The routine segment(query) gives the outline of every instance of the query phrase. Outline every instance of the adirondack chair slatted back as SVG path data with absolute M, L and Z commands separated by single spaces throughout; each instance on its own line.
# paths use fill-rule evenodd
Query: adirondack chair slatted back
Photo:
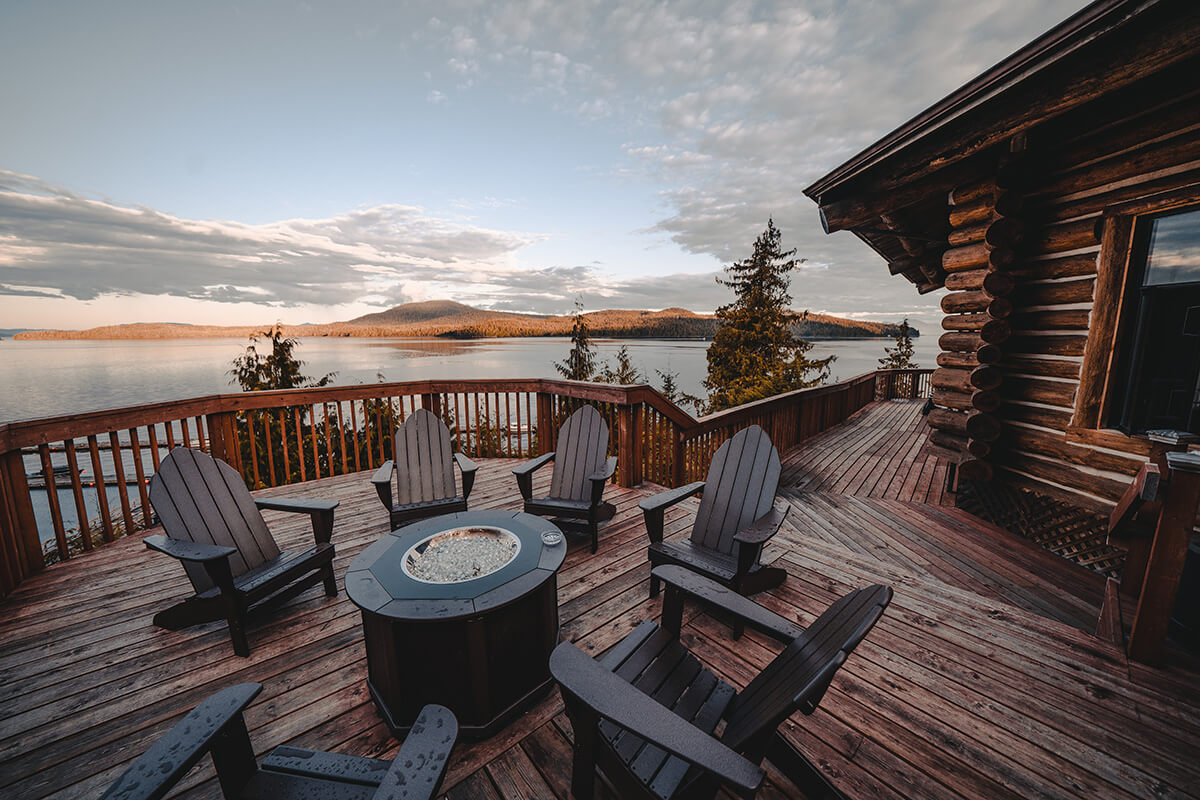
M 875 585 L 850 593 L 837 600 L 795 640 L 758 674 L 734 700 L 727 710 L 727 725 L 722 736 L 723 743 L 740 752 L 761 748 L 769 737 L 783 721 L 798 709 L 812 713 L 837 669 L 876 623 L 891 600 L 891 587 Z
M 609 442 L 609 431 L 607 423 L 593 406 L 585 405 L 573 413 L 559 429 L 549 495 L 553 498 L 575 500 L 590 500 L 591 487 L 587 477 L 604 469 Z
M 237 548 L 238 552 L 230 557 L 231 571 L 237 576 L 279 556 L 280 552 L 240 475 L 227 464 L 199 451 L 178 447 L 163 459 L 158 470 L 151 480 L 149 496 L 151 504 L 168 536 L 175 539 Z M 202 565 L 184 562 L 184 566 L 197 593 L 208 591 L 213 585 Z
M 405 504 L 452 498 L 457 496 L 450 432 L 442 420 L 427 409 L 421 408 L 415 410 L 394 433 L 394 456 L 398 503 Z
M 775 496 L 781 472 L 779 454 L 761 427 L 753 425 L 740 431 L 722 445 L 713 456 L 690 539 L 693 543 L 721 553 L 733 554 L 735 533 L 770 512 Z

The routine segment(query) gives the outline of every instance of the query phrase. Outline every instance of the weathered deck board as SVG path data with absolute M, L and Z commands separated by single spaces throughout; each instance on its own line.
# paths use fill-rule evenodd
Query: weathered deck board
M 794 511 L 763 557 L 787 568 L 790 578 L 759 601 L 804 624 L 844 589 L 880 580 L 896 587 L 894 605 L 847 664 L 816 715 L 788 720 L 785 731 L 850 797 L 1188 797 L 1200 788 L 1200 765 L 1192 755 L 1200 744 L 1200 684 L 1185 663 L 1161 671 L 1129 666 L 1120 652 L 1085 633 L 1099 605 L 1100 578 L 939 502 L 938 462 L 916 458 L 920 438 L 912 403 L 883 403 L 786 455 L 796 487 L 783 493 Z M 389 756 L 397 748 L 367 697 L 359 614 L 347 598 L 325 599 L 317 587 L 271 614 L 250 618 L 251 658 L 235 658 L 222 623 L 171 633 L 151 626 L 152 613 L 191 591 L 182 569 L 133 541 L 122 541 L 29 580 L 0 605 L 0 797 L 94 796 L 188 708 L 219 687 L 243 680 L 261 680 L 266 688 L 246 716 L 255 744 L 262 752 L 282 743 L 364 755 Z M 614 644 L 642 618 L 659 614 L 660 602 L 648 600 L 645 535 L 635 503 L 653 489 L 608 489 L 617 517 L 602 529 L 597 555 L 575 537 L 558 579 L 562 635 L 595 654 Z M 450 798 L 567 797 L 572 731 L 553 692 L 496 737 L 456 749 L 445 786 Z M 270 494 L 340 497 L 335 529 L 339 583 L 351 558 L 386 529 L 386 516 L 363 473 L 274 490 Z M 732 683 L 743 685 L 779 647 L 754 633 L 735 643 L 724 624 L 689 608 L 684 635 L 697 654 Z M 484 461 L 471 506 L 520 508 L 510 461 Z M 180 797 L 220 796 L 207 761 L 184 779 Z M 282 546 L 297 547 L 309 537 L 307 522 L 269 514 Z M 668 511 L 667 536 L 686 536 L 695 499 Z M 771 768 L 763 798 L 801 797 L 797 789 Z
M 935 457 L 919 454 L 927 436 L 920 412 L 924 401 L 897 400 L 870 404 L 841 424 L 817 435 L 787 453 L 784 458 L 781 484 L 817 492 L 938 504 L 952 501 L 944 492 L 946 465 Z

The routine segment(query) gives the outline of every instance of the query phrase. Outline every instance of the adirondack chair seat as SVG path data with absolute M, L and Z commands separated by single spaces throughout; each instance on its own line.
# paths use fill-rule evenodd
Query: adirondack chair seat
M 711 735 L 736 695 L 736 690 L 702 665 L 675 636 L 652 621 L 644 620 L 615 648 L 599 661 L 601 665 L 621 676 L 635 674 L 627 683 L 644 695 L 653 699 L 693 726 L 701 733 Z M 644 738 L 612 722 L 601 721 L 597 730 L 617 754 L 626 757 L 634 772 L 657 798 L 665 800 L 674 796 L 691 769 L 687 761 L 647 742 Z
M 596 552 L 598 545 L 598 524 L 614 518 L 615 506 L 603 500 L 604 487 L 615 473 L 618 458 L 606 456 L 609 439 L 609 429 L 603 418 L 593 406 L 586 405 L 574 412 L 558 431 L 558 450 L 544 454 L 513 469 L 524 504 L 523 509 L 526 513 L 563 519 L 570 525 L 578 519 L 591 538 L 591 551 Z M 540 468 L 552 462 L 554 466 L 548 496 L 533 498 L 533 475 Z
M 452 453 L 450 432 L 443 421 L 427 409 L 421 408 L 416 410 L 396 429 L 393 439 L 394 459 L 385 461 L 373 475 L 371 481 L 381 502 L 388 511 L 390 528 L 394 530 L 421 519 L 468 510 L 468 499 L 473 487 L 478 465 L 461 453 Z M 462 493 L 458 492 L 454 471 L 456 465 L 462 475 Z
M 650 561 L 656 566 L 662 564 L 677 564 L 708 575 L 725 583 L 732 583 L 737 574 L 738 566 L 737 558 L 731 554 L 720 553 L 695 544 L 689 540 L 679 541 L 663 541 L 649 544 Z
M 284 551 L 274 559 L 234 578 L 233 583 L 234 587 L 241 592 L 268 595 L 292 582 L 296 578 L 311 570 L 313 565 L 331 561 L 336 553 L 332 543 L 321 543 L 316 546 L 301 552 Z M 214 587 L 196 596 L 202 598 L 212 598 L 220 595 L 220 588 Z M 152 540 L 157 537 L 145 537 Z
M 143 538 L 145 546 L 181 561 L 196 594 L 154 615 L 153 622 L 159 627 L 176 630 L 196 624 L 226 619 L 236 655 L 248 657 L 249 649 L 245 633 L 245 619 L 249 610 L 262 610 L 292 598 L 321 582 L 327 596 L 334 597 L 338 591 L 332 565 L 335 553 L 331 539 L 336 501 L 296 498 L 252 498 L 240 475 L 230 466 L 202 452 L 179 447 L 165 457 L 151 481 L 149 499 L 167 535 L 154 535 Z M 281 551 L 262 518 L 261 509 L 307 514 L 313 527 L 314 547 L 301 552 Z
M 222 795 L 229 800 L 312 800 L 327 798 L 341 800 L 430 800 L 439 790 L 458 731 L 457 721 L 448 709 L 435 705 L 425 705 L 395 758 L 390 761 L 306 750 L 279 745 L 258 766 L 242 713 L 263 688 L 259 683 L 235 685 L 208 697 L 132 763 L 105 792 L 100 800 L 155 800 L 163 797 L 207 754 L 211 754 Z
M 646 552 L 652 567 L 674 563 L 708 576 L 746 596 L 777 586 L 786 579 L 786 571 L 759 563 L 763 546 L 779 530 L 791 506 L 774 507 L 774 500 L 780 474 L 780 460 L 766 433 L 756 424 L 731 436 L 713 455 L 705 481 L 693 483 L 657 494 L 640 502 L 650 543 Z M 664 538 L 665 510 L 695 495 L 701 495 L 701 503 L 694 519 L 691 533 L 687 541 L 669 541 Z M 654 596 L 659 592 L 659 581 L 652 576 L 649 595 Z
M 751 798 L 760 788 L 764 773 L 759 764 L 767 756 L 800 787 L 820 787 L 838 796 L 821 773 L 778 731 L 781 723 L 797 711 L 812 715 L 844 660 L 873 627 L 891 600 L 892 589 L 877 585 L 853 591 L 834 602 L 806 630 L 708 578 L 674 565 L 657 567 L 653 575 L 668 586 L 660 624 L 645 620 L 598 660 L 592 658 L 568 642 L 561 643 L 552 654 L 549 668 L 560 686 L 574 733 L 572 794 L 580 800 L 593 798 L 596 768 L 604 772 L 621 798 L 643 797 L 663 800 L 712 798 L 723 785 L 733 794 Z M 685 597 L 740 619 L 742 623 L 785 644 L 784 649 L 739 692 L 703 666 L 680 641 Z M 718 738 L 714 733 L 722 719 L 726 723 Z

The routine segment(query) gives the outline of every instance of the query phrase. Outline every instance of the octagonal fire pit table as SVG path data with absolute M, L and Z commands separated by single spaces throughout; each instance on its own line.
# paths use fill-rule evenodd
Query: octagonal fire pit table
M 423 520 L 387 534 L 353 560 L 344 579 L 348 597 L 361 609 L 367 657 L 369 691 L 378 711 L 394 736 L 406 733 L 425 703 L 440 703 L 456 713 L 462 735 L 485 739 L 500 729 L 552 682 L 547 661 L 559 638 L 556 575 L 568 549 L 558 528 L 540 517 L 509 511 L 468 511 Z

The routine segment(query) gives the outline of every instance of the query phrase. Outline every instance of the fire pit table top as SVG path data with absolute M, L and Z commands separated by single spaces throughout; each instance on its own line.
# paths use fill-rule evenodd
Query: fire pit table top
M 358 555 L 350 565 L 345 578 L 346 595 L 362 610 L 398 620 L 450 620 L 467 617 L 502 606 L 519 599 L 553 576 L 563 562 L 567 547 L 558 528 L 545 519 L 520 512 L 487 510 L 462 512 L 434 517 L 411 524 L 385 535 Z M 404 567 L 409 554 L 441 533 L 475 528 L 499 529 L 511 533 L 519 542 L 519 549 L 511 559 L 495 570 L 471 579 L 440 583 L 416 578 Z M 544 532 L 558 534 L 557 544 L 546 545 L 541 537 Z

